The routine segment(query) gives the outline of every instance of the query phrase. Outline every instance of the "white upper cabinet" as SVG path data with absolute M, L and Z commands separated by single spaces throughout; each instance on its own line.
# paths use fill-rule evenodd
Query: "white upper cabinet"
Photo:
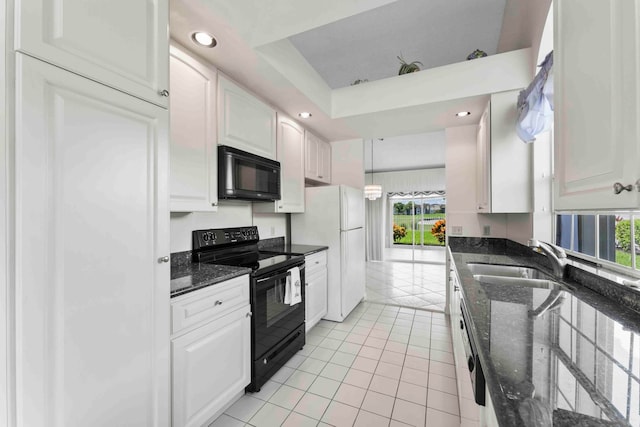
M 277 122 L 277 159 L 281 165 L 281 199 L 274 202 L 264 203 L 254 203 L 253 207 L 255 212 L 296 213 L 304 212 L 305 203 L 304 168 L 304 129 L 292 120 L 282 115 L 278 115 Z
M 508 91 L 491 95 L 490 102 L 480 121 L 478 132 L 477 159 L 477 212 L 482 213 L 526 213 L 532 211 L 532 198 L 531 169 L 532 157 L 531 146 L 521 141 L 517 135 L 515 126 L 518 91 Z
M 168 188 L 168 113 L 165 109 L 20 53 L 16 55 L 15 203 L 19 222 L 15 228 L 16 254 L 15 342 L 19 350 L 16 355 L 17 426 L 168 426 L 170 398 L 169 300 L 170 288 L 169 241 Z
M 170 199 L 171 212 L 213 211 L 217 210 L 217 155 L 216 132 L 216 69 L 195 59 L 191 55 L 175 46 L 171 46 L 170 55 L 170 86 L 172 95 L 170 107 L 171 140 L 170 149 L 171 176 Z
M 322 140 L 307 130 L 305 136 L 305 178 L 314 181 L 326 183 L 331 183 L 331 147 L 329 143 Z
M 223 76 L 219 74 L 218 79 L 218 144 L 231 146 L 275 161 L 277 156 L 276 139 L 276 113 L 274 109 Z
M 555 146 L 555 210 L 562 210 L 639 208 L 640 202 L 640 104 L 640 0 L 613 1 L 591 0 L 564 0 L 554 2 L 555 36 L 554 56 Z M 618 195 L 614 189 L 615 183 L 620 183 Z
M 142 1 L 120 0 L 16 0 L 16 30 L 15 49 L 24 52 L 58 66 L 164 107 L 168 106 L 168 0 L 150 0 Z
M 490 104 L 488 104 L 479 121 L 477 136 L 476 175 L 476 190 L 477 212 L 491 212 L 491 183 L 490 179 L 491 175 L 490 150 L 491 137 L 490 132 Z

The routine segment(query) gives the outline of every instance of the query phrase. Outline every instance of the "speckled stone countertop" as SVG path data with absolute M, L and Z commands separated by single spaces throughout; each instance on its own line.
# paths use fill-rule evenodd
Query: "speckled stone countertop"
M 562 283 L 567 286 L 562 291 L 509 284 L 492 283 L 488 280 L 476 280 L 466 263 L 474 263 L 530 266 L 551 274 L 546 257 L 512 241 L 501 239 L 449 238 L 453 264 L 460 280 L 462 295 L 470 315 L 470 329 L 474 334 L 480 360 L 498 421 L 501 426 L 593 426 L 597 425 L 640 426 L 640 313 L 631 309 L 637 306 L 637 291 L 623 289 L 618 285 L 582 270 L 573 265 L 567 266 Z
M 281 244 L 283 245 L 269 247 L 262 250 L 264 252 L 282 253 L 286 254 L 295 255 L 305 255 L 305 256 L 325 250 L 329 248 L 326 246 L 305 245 L 295 244 Z
M 171 291 L 170 295 L 172 298 L 181 295 L 231 279 L 252 272 L 249 268 L 220 265 L 204 264 L 192 262 L 191 251 L 177 253 L 171 254 L 171 282 L 170 280 Z
M 308 255 L 328 249 L 328 246 L 305 245 L 295 244 L 286 244 L 284 237 L 276 237 L 278 238 L 261 239 L 258 243 L 258 248 L 261 252 L 276 253 L 295 255 Z

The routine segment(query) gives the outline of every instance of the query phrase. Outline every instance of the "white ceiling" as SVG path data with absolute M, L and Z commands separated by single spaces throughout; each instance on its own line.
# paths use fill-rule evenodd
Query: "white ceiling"
M 489 93 L 511 90 L 526 86 L 533 75 L 533 55 L 526 50 L 513 51 L 535 45 L 540 36 L 551 0 L 322 0 L 170 0 L 170 30 L 172 39 L 210 63 L 283 113 L 296 118 L 299 111 L 312 111 L 313 117 L 303 122 L 304 126 L 330 141 L 359 137 L 366 138 L 421 134 L 451 127 L 477 123 Z M 321 63 L 339 63 L 342 49 L 353 49 L 361 58 L 352 62 L 354 78 L 369 78 L 370 83 L 333 89 L 332 85 L 342 86 L 352 81 L 352 76 L 341 77 L 346 83 L 329 83 L 320 66 L 307 60 L 304 55 L 311 57 L 311 45 L 318 46 L 315 54 Z M 408 76 L 396 76 L 398 65 L 396 57 L 401 52 L 407 61 L 420 60 L 427 70 Z M 190 41 L 190 33 L 196 30 L 206 30 L 217 36 L 218 44 L 214 49 L 199 48 Z M 320 48 L 340 26 L 342 43 L 332 44 L 341 47 L 322 52 Z M 477 48 L 493 53 L 510 52 L 472 61 L 465 61 L 466 54 Z M 472 111 L 472 116 L 457 120 L 453 113 L 459 111 Z M 358 75 L 374 68 L 379 74 Z M 350 29 L 357 30 L 351 37 L 344 32 Z M 453 61 L 463 61 L 444 66 L 434 66 Z M 294 47 L 300 43 L 304 56 Z M 401 31 L 412 27 L 408 35 Z M 389 41 L 380 43 L 379 36 Z
M 381 172 L 403 170 L 409 170 L 439 168 L 445 167 L 445 153 L 446 139 L 444 130 L 434 132 L 377 139 L 366 139 L 364 145 L 364 164 L 365 172 Z
M 357 79 L 376 80 L 397 75 L 400 65 L 397 56 L 401 55 L 407 62 L 420 61 L 423 65 L 420 69 L 427 69 L 466 60 L 467 55 L 479 48 L 490 55 L 496 54 L 506 0 L 399 0 L 392 3 L 290 37 L 288 38 L 331 88 L 347 87 Z

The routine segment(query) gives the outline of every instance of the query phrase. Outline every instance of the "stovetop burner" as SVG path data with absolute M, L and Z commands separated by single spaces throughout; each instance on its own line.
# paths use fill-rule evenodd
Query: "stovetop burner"
M 204 263 L 252 268 L 252 275 L 259 276 L 280 269 L 288 268 L 303 263 L 305 256 L 285 254 L 277 254 L 258 251 L 257 246 L 259 238 L 256 226 L 229 229 L 193 230 L 193 241 L 194 261 Z

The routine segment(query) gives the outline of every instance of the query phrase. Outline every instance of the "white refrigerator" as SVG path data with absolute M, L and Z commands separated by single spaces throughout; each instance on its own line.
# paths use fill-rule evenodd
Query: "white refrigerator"
M 293 244 L 328 245 L 328 270 L 327 310 L 326 320 L 342 322 L 355 307 L 365 297 L 365 246 L 364 223 L 364 197 L 361 189 L 340 185 L 333 186 L 309 187 L 305 188 L 305 212 L 301 214 L 291 214 L 291 240 Z

